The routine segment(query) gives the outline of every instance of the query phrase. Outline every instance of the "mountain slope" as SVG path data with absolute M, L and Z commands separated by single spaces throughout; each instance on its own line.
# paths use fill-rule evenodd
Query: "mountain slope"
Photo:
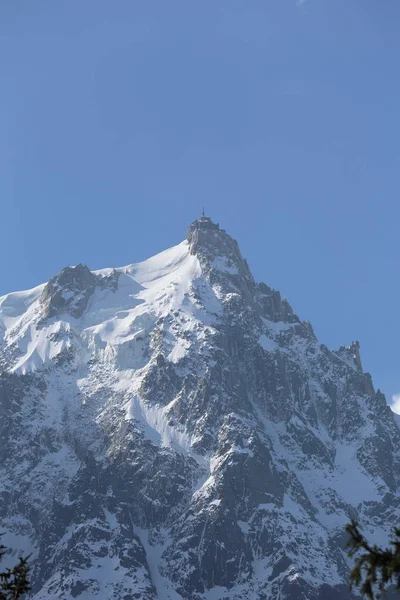
M 191 224 L 186 241 L 140 264 L 93 272 L 81 265 L 65 269 L 46 285 L 0 298 L 0 414 L 0 516 L 9 547 L 33 552 L 35 561 L 32 599 L 81 598 L 164 600 L 327 599 L 350 598 L 343 527 L 355 515 L 369 536 L 382 544 L 399 514 L 399 462 L 400 432 L 382 394 L 374 390 L 370 376 L 362 371 L 358 343 L 332 352 L 318 342 L 309 323 L 300 321 L 279 293 L 255 281 L 234 240 L 206 217 Z

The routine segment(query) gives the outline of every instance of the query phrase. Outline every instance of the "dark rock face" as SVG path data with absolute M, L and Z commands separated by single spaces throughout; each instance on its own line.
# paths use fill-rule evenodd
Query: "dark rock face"
M 56 276 L 48 282 L 43 291 L 41 297 L 41 301 L 43 308 L 43 318 L 46 319 L 67 313 L 76 318 L 81 317 L 97 285 L 104 287 L 108 286 L 113 289 L 116 289 L 118 279 L 118 275 L 115 271 L 112 276 L 100 278 L 91 272 L 86 265 L 79 264 L 77 267 L 68 267 L 64 269 Z
M 190 226 L 186 243 L 145 263 L 113 272 L 92 273 L 84 266 L 66 269 L 35 296 L 31 294 L 20 316 L 16 307 L 11 325 L 4 318 L 3 369 L 0 374 L 0 514 L 2 529 L 10 531 L 9 547 L 33 552 L 33 599 L 38 600 L 81 598 L 163 600 L 257 599 L 272 600 L 354 600 L 349 590 L 344 525 L 355 515 L 369 537 L 381 544 L 400 514 L 399 430 L 381 392 L 375 392 L 370 376 L 362 371 L 358 344 L 332 352 L 318 342 L 309 323 L 301 321 L 277 291 L 255 282 L 235 240 L 205 217 Z M 36 339 L 31 330 L 39 331 L 41 364 L 22 354 Z M 11 339 L 28 374 L 13 373 L 15 360 L 8 359 Z M 60 360 L 66 335 L 70 360 Z
M 190 247 L 190 252 L 198 257 L 204 272 L 211 284 L 224 284 L 224 290 L 232 292 L 241 291 L 245 300 L 249 301 L 254 293 L 256 285 L 247 263 L 242 256 L 237 242 L 224 231 L 220 229 L 218 224 L 214 224 L 209 218 L 203 217 L 192 224 L 189 228 L 187 237 Z
M 360 354 L 360 347 L 359 342 L 354 342 L 349 346 L 341 346 L 339 350 L 335 353 L 340 357 L 351 365 L 363 371 L 362 366 Z
M 44 318 L 50 318 L 67 312 L 77 318 L 81 316 L 95 287 L 95 277 L 90 271 L 87 266 L 81 264 L 75 267 L 68 267 L 62 270 L 60 274 L 53 278 L 46 286 L 43 291 L 41 299 L 44 309 Z

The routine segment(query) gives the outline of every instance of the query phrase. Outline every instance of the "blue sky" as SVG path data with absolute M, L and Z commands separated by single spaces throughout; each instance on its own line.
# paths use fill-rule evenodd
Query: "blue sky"
M 302 318 L 311 320 L 319 339 L 331 348 L 359 339 L 364 366 L 389 399 L 400 390 L 399 314 L 400 132 L 400 3 L 396 0 L 307 0 L 300 4 L 293 0 L 212 1 L 66 0 L 13 1 L 0 4 L 0 191 L 2 223 L 0 241 L 0 294 L 32 287 L 50 278 L 66 265 L 84 262 L 92 269 L 134 263 L 183 240 L 188 224 L 198 216 L 202 207 L 237 239 L 256 277 L 281 291 Z

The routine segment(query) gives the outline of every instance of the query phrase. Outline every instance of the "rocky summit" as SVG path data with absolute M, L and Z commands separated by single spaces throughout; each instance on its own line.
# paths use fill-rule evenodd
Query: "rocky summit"
M 370 374 L 363 372 L 358 343 L 332 351 L 318 341 L 309 322 L 302 321 L 278 292 L 255 280 L 234 239 L 206 216 L 190 225 L 186 241 L 142 263 L 92 272 L 85 266 L 68 267 L 46 284 L 26 292 L 12 293 L 0 298 L 0 518 L 10 566 L 20 553 L 32 553 L 32 599 L 169 600 L 342 600 L 353 598 L 347 585 L 350 563 L 346 553 L 344 526 L 355 516 L 368 538 L 384 545 L 400 512 L 400 431 L 382 393 L 374 390 Z

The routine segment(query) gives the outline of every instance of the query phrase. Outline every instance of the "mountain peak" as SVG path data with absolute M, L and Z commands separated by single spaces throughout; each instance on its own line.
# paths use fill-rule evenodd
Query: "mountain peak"
M 247 262 L 243 257 L 239 248 L 237 241 L 209 217 L 204 216 L 194 221 L 189 227 L 187 235 L 187 240 L 190 247 L 190 253 L 197 256 L 202 264 L 207 263 L 207 266 L 231 274 L 241 274 L 253 280 Z
M 205 216 L 203 211 L 203 215 L 189 226 L 187 237 L 191 254 L 196 255 L 205 273 L 212 283 L 217 282 L 228 291 L 240 290 L 251 299 L 254 292 L 255 282 L 248 265 L 241 253 L 237 241 L 209 217 Z
M 83 265 L 64 269 L 44 286 L 0 298 L 0 482 L 0 515 L 13 555 L 32 553 L 32 600 L 73 597 L 82 600 L 193 600 L 261 598 L 355 600 L 347 591 L 348 567 L 343 558 L 343 526 L 355 516 L 372 542 L 386 545 L 385 531 L 400 518 L 399 430 L 382 394 L 374 391 L 370 376 L 362 372 L 358 342 L 332 353 L 316 339 L 309 324 L 301 322 L 277 290 L 255 282 L 235 240 L 204 214 L 189 227 L 187 240 L 138 264 L 92 272 Z
M 202 216 L 194 221 L 189 227 L 187 235 L 187 239 L 191 247 L 193 255 L 196 253 L 197 245 L 202 242 L 209 243 L 217 238 L 218 238 L 218 232 L 222 232 L 218 223 L 213 222 L 210 217 L 205 216 L 203 211 Z
M 95 277 L 86 265 L 80 264 L 74 267 L 66 267 L 57 275 L 50 280 L 46 285 L 41 296 L 41 300 L 45 308 L 45 318 L 56 316 L 68 310 L 73 316 L 80 317 L 86 307 L 89 298 L 93 291 L 95 284 Z

